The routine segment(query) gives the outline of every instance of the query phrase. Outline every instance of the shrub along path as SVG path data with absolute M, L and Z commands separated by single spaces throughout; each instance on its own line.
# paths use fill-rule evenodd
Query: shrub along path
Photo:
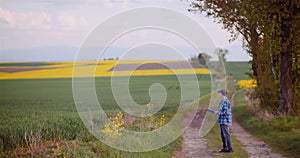
M 237 122 L 233 114 L 233 124 L 231 128 L 232 135 L 236 137 L 238 141 L 242 144 L 242 147 L 247 153 L 250 158 L 282 158 L 284 157 L 277 153 L 276 153 L 273 151 L 271 149 L 266 143 L 255 138 L 248 132 L 241 127 Z M 234 98 L 236 93 L 234 93 L 231 98 L 231 105 L 234 106 Z

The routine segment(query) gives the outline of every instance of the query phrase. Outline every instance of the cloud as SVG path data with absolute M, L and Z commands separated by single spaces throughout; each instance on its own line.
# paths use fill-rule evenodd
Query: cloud
M 122 7 L 124 9 L 128 9 L 128 0 L 123 0 Z
M 85 17 L 81 16 L 76 16 L 67 12 L 60 12 L 55 16 L 50 16 L 52 15 L 46 12 L 17 12 L 6 9 L 4 9 L 0 8 L 0 28 L 5 29 L 3 28 L 10 29 L 18 29 L 22 30 L 26 29 L 35 30 L 49 30 L 55 28 L 60 30 L 64 30 L 64 28 L 72 29 L 76 29 L 86 27 L 90 26 L 89 25 L 89 24 Z
M 23 29 L 50 29 L 51 19 L 52 21 L 51 16 L 44 12 L 38 12 L 40 13 L 34 12 L 16 12 L 5 9 L 0 8 L 0 22 L 1 20 L 0 27 L 3 28 Z
M 64 27 L 73 28 L 84 27 L 88 27 L 89 25 L 88 21 L 83 17 L 81 16 L 77 17 L 72 15 L 72 14 L 66 12 L 62 12 L 57 15 L 57 21 L 60 26 Z
M 104 6 L 108 7 L 112 7 L 113 6 L 113 2 L 110 0 L 106 0 L 103 2 Z

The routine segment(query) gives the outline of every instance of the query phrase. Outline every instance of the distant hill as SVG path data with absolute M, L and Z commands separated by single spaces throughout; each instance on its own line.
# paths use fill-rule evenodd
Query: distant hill
M 70 61 L 74 61 L 77 53 L 79 49 L 75 47 L 63 46 L 49 46 L 51 47 L 32 48 L 16 50 L 0 50 L 0 62 L 57 62 Z M 171 59 L 176 60 L 181 60 L 185 58 L 188 59 L 194 55 L 197 55 L 197 52 L 195 52 L 194 48 L 182 48 L 178 51 L 185 52 L 184 56 L 180 57 L 180 58 L 172 56 L 172 50 L 170 49 L 159 47 L 153 47 L 153 45 L 149 45 L 152 46 L 148 48 L 142 47 L 144 48 L 137 48 L 133 49 L 133 52 L 138 54 L 130 56 L 131 59 L 126 58 L 126 60 L 137 60 L 137 58 L 145 58 L 145 60 L 157 60 L 164 60 Z M 242 48 L 240 45 L 234 45 L 224 48 L 229 50 L 229 54 L 227 56 L 227 61 L 248 61 L 251 59 Z M 103 59 L 114 58 L 114 59 L 123 55 L 129 48 L 122 48 L 112 47 L 103 56 L 99 57 L 99 59 Z M 92 48 L 86 50 L 96 52 L 102 51 L 98 48 Z M 96 60 L 90 58 L 87 56 L 85 60 Z M 143 53 L 148 54 L 146 58 Z M 216 58 L 215 54 L 211 54 L 215 57 L 214 61 Z M 142 52 L 141 55 L 137 53 Z
M 60 46 L 52 46 L 52 47 L 32 48 L 25 49 L 19 50 L 1 50 L 0 54 L 1 54 L 0 62 L 31 62 L 50 61 L 72 61 L 76 58 L 75 57 L 77 50 L 78 49 L 74 47 Z

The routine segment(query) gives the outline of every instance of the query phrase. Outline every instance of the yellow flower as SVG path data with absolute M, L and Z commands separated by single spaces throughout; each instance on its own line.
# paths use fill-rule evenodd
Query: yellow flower
M 164 75 L 185 74 L 211 74 L 210 70 L 203 68 L 195 68 L 187 69 L 189 68 L 175 69 L 172 71 L 165 69 L 154 70 L 154 69 L 150 70 L 146 70 L 124 71 L 113 71 L 115 72 L 109 71 L 113 68 L 118 64 L 141 64 L 146 61 L 142 61 L 136 60 L 137 61 L 127 60 L 129 61 L 123 60 L 112 60 L 110 61 L 93 61 L 73 62 L 75 63 L 69 62 L 65 62 L 47 63 L 50 65 L 45 66 L 29 67 L 34 69 L 30 71 L 23 71 L 16 73 L 0 72 L 0 80 L 5 79 L 5 80 L 10 79 L 19 79 L 42 78 L 71 78 L 75 75 L 74 77 L 95 77 L 95 76 L 99 77 L 120 76 L 143 76 Z M 168 61 L 159 60 L 155 61 L 147 61 L 147 63 L 152 63 L 173 62 L 185 62 L 183 61 Z M 22 66 L 16 66 L 13 68 L 20 69 L 25 68 Z M 5 66 L 0 67 L 5 69 L 11 67 Z M 76 74 L 74 74 L 74 68 L 76 68 Z M 96 71 L 90 71 L 95 69 L 96 67 Z
M 154 122 L 154 117 L 152 115 L 150 118 L 149 116 L 149 121 L 150 123 Z
M 162 127 L 165 123 L 165 115 L 163 114 L 158 122 L 156 122 L 156 127 L 158 128 Z
M 237 85 L 241 88 L 254 88 L 258 85 L 257 84 L 256 80 L 239 80 L 237 83 Z
M 123 114 L 124 113 L 121 112 L 117 113 L 115 117 L 109 117 L 110 121 L 111 122 L 105 123 L 104 128 L 102 131 L 103 133 L 112 138 L 116 138 L 121 136 L 123 135 L 122 132 L 124 129 L 124 123 Z

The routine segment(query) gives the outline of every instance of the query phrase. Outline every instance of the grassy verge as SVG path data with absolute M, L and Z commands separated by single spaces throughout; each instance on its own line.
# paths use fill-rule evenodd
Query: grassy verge
M 181 146 L 182 138 L 180 137 L 169 145 L 159 149 L 146 152 L 127 152 L 118 150 L 110 147 L 104 144 L 99 141 L 91 141 L 87 142 L 79 141 L 68 141 L 64 140 L 58 141 L 48 141 L 37 145 L 39 146 L 22 147 L 14 150 L 1 153 L 0 156 L 7 157 L 89 157 L 94 158 L 98 157 L 113 158 L 139 158 L 141 157 L 146 158 L 150 158 L 171 157 L 174 151 L 179 149 Z
M 102 157 L 123 158 L 141 158 L 139 157 L 148 158 L 157 158 L 168 157 L 172 157 L 174 151 L 179 149 L 181 147 L 182 139 L 181 137 L 175 141 L 171 143 L 171 144 L 160 149 L 155 150 L 147 152 L 130 152 L 120 151 L 112 148 L 99 142 L 94 142 L 82 143 L 80 146 L 79 150 L 77 150 L 74 156 L 77 157 Z
M 237 94 L 235 98 L 235 103 L 234 110 L 236 118 L 239 124 L 253 135 L 262 140 L 266 143 L 270 145 L 273 150 L 285 156 L 290 157 L 299 157 L 300 153 L 300 117 L 276 117 L 268 121 L 264 121 L 257 116 L 247 108 L 247 103 L 244 98 L 242 89 Z

